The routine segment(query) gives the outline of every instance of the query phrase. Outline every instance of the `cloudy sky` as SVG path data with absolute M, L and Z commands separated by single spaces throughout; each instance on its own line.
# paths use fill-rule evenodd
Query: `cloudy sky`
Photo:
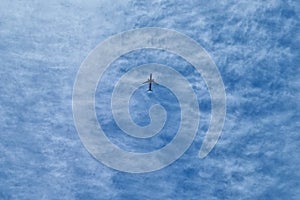
M 300 199 L 300 174 L 298 169 L 300 164 L 300 115 L 299 32 L 299 20 L 300 4 L 295 0 L 243 1 L 207 1 L 199 0 L 185 2 L 171 1 L 140 1 L 54 0 L 49 2 L 33 0 L 24 1 L 10 0 L 1 0 L 0 5 L 0 194 L 0 199 L 213 199 Z M 138 139 L 124 134 L 114 121 L 110 105 L 111 94 L 114 86 L 123 74 L 140 65 L 155 62 L 173 67 L 189 81 L 196 93 L 201 112 L 199 129 L 193 143 L 181 157 L 170 165 L 160 170 L 148 173 L 135 174 L 122 172 L 108 167 L 93 157 L 84 146 L 80 139 L 74 124 L 72 108 L 72 92 L 77 73 L 83 61 L 98 44 L 113 35 L 124 31 L 146 27 L 159 27 L 175 30 L 193 39 L 206 50 L 219 69 L 226 90 L 227 112 L 222 134 L 216 146 L 206 158 L 198 159 L 198 153 L 208 127 L 211 113 L 211 102 L 209 92 L 201 75 L 196 73 L 195 68 L 178 56 L 162 50 L 141 50 L 131 52 L 115 60 L 104 74 L 96 90 L 96 113 L 99 124 L 113 143 L 128 151 L 144 152 L 157 150 L 170 142 L 176 133 L 181 119 L 179 103 L 172 91 L 160 85 L 156 86 L 154 92 L 149 94 L 145 85 L 136 90 L 129 102 L 129 111 L 135 123 L 142 126 L 150 123 L 148 112 L 151 104 L 160 103 L 167 112 L 167 120 L 160 134 L 148 139 Z

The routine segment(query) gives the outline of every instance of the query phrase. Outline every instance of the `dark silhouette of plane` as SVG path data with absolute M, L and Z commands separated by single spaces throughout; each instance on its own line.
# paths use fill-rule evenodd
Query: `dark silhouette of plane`
M 152 79 L 152 72 L 150 75 L 150 78 L 142 84 L 149 83 L 149 86 L 148 91 L 152 91 L 152 83 L 158 84 L 153 80 L 155 79 Z

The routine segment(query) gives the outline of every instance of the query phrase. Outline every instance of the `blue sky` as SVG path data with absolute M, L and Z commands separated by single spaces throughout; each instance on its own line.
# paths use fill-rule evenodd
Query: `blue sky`
M 299 149 L 300 145 L 299 70 L 299 3 L 295 1 L 272 0 L 268 1 L 190 1 L 186 2 L 168 1 L 99 1 L 95 0 L 79 1 L 54 0 L 50 2 L 30 0 L 26 1 L 5 0 L 0 3 L 0 146 L 0 199 L 213 199 L 300 199 Z M 211 153 L 203 160 L 198 159 L 198 152 L 208 126 L 210 113 L 210 103 L 209 94 L 201 77 L 195 75 L 192 67 L 187 64 L 181 73 L 194 83 L 200 83 L 196 89 L 202 114 L 198 133 L 193 143 L 181 158 L 162 170 L 143 174 L 132 174 L 117 171 L 107 167 L 92 157 L 84 147 L 79 138 L 73 122 L 72 103 L 72 91 L 77 72 L 82 62 L 93 48 L 109 36 L 128 30 L 142 27 L 157 27 L 173 29 L 189 36 L 206 49 L 218 67 L 225 86 L 227 98 L 227 115 L 221 138 Z M 106 77 L 115 80 L 128 69 L 122 68 L 122 64 L 132 67 L 153 61 L 173 66 L 184 65 L 183 60 L 161 51 L 149 52 L 139 51 L 126 55 L 115 62 L 111 72 Z M 142 141 L 143 146 L 133 139 L 123 137 L 121 133 L 117 135 L 111 134 L 113 141 L 125 148 L 134 148 L 138 151 L 158 148 L 169 140 L 171 136 L 160 136 L 148 142 Z M 143 90 L 138 90 L 132 100 L 132 109 L 135 101 L 171 101 L 166 106 L 174 105 L 169 111 L 176 116 L 177 107 L 171 93 L 162 87 L 158 89 L 155 97 L 140 96 Z M 96 104 L 99 123 L 104 123 L 108 130 L 117 130 L 115 124 L 101 120 L 101 111 L 109 112 L 103 104 Z M 132 111 L 133 119 L 139 111 L 145 117 L 148 104 L 141 104 L 137 111 Z M 97 94 L 109 98 L 110 85 L 103 86 L 107 91 L 103 93 L 99 85 Z M 147 123 L 149 118 L 135 119 L 140 124 Z M 176 120 L 170 119 L 171 128 L 176 128 Z

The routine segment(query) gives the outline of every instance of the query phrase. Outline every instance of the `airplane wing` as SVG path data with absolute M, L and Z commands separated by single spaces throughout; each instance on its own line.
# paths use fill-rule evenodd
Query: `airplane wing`
M 159 85 L 157 82 L 153 81 L 152 82 L 152 83 Z
M 146 80 L 148 81 L 143 82 L 143 84 L 148 83 L 150 83 L 150 80 Z

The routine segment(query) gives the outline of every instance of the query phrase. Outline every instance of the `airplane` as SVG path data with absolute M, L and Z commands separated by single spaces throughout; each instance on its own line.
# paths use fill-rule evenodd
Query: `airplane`
M 158 84 L 153 80 L 155 79 L 152 79 L 152 73 L 150 73 L 150 78 L 142 84 L 149 83 L 149 87 L 148 91 L 152 91 L 152 83 Z

